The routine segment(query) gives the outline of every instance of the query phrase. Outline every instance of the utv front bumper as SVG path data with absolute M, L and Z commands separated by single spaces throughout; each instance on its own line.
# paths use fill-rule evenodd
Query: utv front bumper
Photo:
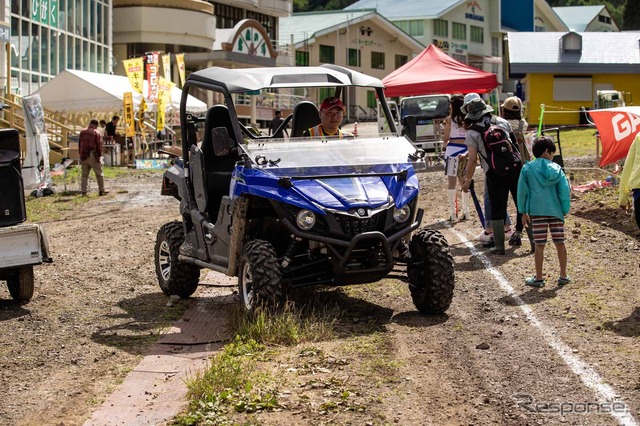
M 354 236 L 349 241 L 320 235 L 300 230 L 289 220 L 285 218 L 281 221 L 294 236 L 307 240 L 324 243 L 330 252 L 333 269 L 334 281 L 340 285 L 367 283 L 376 281 L 382 278 L 390 272 L 394 266 L 393 252 L 398 248 L 401 238 L 419 228 L 423 217 L 424 210 L 418 208 L 414 222 L 388 236 L 379 231 L 372 231 L 360 233 Z M 359 258 L 364 253 L 375 253 L 379 255 L 374 265 L 365 267 Z

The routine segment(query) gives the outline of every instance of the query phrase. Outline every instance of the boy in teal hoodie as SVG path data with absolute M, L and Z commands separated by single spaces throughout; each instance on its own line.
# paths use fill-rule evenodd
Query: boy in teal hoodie
M 535 246 L 535 277 L 526 278 L 525 284 L 534 287 L 544 287 L 545 283 L 543 275 L 544 248 L 547 241 L 547 229 L 551 230 L 551 236 L 557 251 L 560 269 L 560 276 L 557 282 L 559 286 L 567 284 L 571 281 L 566 273 L 567 253 L 564 241 L 564 218 L 570 211 L 570 188 L 566 177 L 560 166 L 552 161 L 555 151 L 555 144 L 549 137 L 539 137 L 534 143 L 532 151 L 536 159 L 527 163 L 523 167 L 518 181 L 517 196 L 518 211 L 522 213 L 522 220 L 526 227 L 532 226 Z

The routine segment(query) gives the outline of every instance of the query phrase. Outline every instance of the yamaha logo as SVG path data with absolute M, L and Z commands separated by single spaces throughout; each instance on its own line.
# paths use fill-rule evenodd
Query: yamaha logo
M 357 211 L 357 214 L 362 217 L 367 216 L 367 210 L 363 208 L 359 208 Z

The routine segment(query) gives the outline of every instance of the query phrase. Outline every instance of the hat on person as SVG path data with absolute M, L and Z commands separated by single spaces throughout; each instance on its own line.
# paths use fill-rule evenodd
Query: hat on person
M 479 119 L 487 113 L 493 112 L 493 108 L 485 103 L 480 97 L 476 99 L 472 99 L 466 106 L 467 116 L 466 114 L 465 119 L 475 121 Z
M 346 111 L 346 109 L 343 103 L 340 98 L 334 97 L 328 97 L 321 103 L 320 110 L 330 110 L 331 108 L 338 107 L 342 109 L 342 111 Z
M 502 108 L 506 110 L 515 111 L 521 111 L 522 107 L 521 101 L 517 96 L 513 96 L 505 99 L 501 107 Z
M 468 112 L 466 108 L 467 105 L 474 99 L 480 99 L 480 96 L 476 93 L 469 93 L 464 96 L 463 104 L 460 109 L 462 113 L 467 114 Z

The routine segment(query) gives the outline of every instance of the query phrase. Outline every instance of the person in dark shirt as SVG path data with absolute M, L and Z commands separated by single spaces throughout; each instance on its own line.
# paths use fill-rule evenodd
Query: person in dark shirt
M 115 138 L 117 134 L 117 127 L 120 117 L 114 115 L 109 123 L 106 124 L 105 132 L 105 136 L 106 140 L 110 143 L 114 143 Z
M 82 130 L 79 135 L 79 152 L 82 170 L 81 185 L 81 195 L 87 196 L 88 178 L 91 170 L 93 170 L 98 184 L 100 196 L 106 195 L 110 191 L 106 191 L 104 185 L 104 176 L 101 163 L 102 149 L 102 137 L 100 133 L 97 129 L 99 124 L 98 120 L 92 119 L 87 128 Z
M 288 137 L 289 135 L 287 131 L 286 128 L 276 133 L 277 130 L 281 124 L 284 120 L 281 117 L 281 112 L 280 110 L 276 110 L 274 119 L 271 121 L 269 131 L 269 135 L 271 136 L 272 134 L 273 138 L 282 138 L 284 137 L 283 132 L 287 134 Z

